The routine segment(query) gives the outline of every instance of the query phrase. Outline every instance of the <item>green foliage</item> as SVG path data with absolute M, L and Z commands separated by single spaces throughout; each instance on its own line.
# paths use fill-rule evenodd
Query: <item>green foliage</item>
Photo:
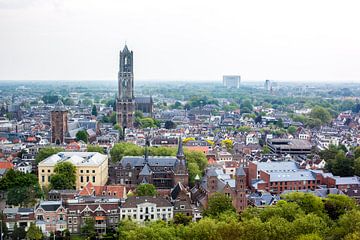
M 36 223 L 30 223 L 30 226 L 28 230 L 26 235 L 27 239 L 32 240 L 40 240 L 44 237 L 43 236 L 41 229 L 34 224 Z
M 143 155 L 144 152 L 142 148 L 141 147 L 134 144 L 125 142 L 120 142 L 122 143 L 116 143 L 112 149 L 111 148 L 110 153 L 112 161 L 117 162 L 121 160 L 123 156 L 139 156 Z
M 85 224 L 81 227 L 81 231 L 82 235 L 84 235 L 89 239 L 94 239 L 96 235 L 95 224 L 95 220 L 92 218 L 88 218 L 85 220 Z
M 193 137 L 188 137 L 182 140 L 184 144 L 185 144 L 190 141 L 195 141 L 195 138 Z
M 37 164 L 48 157 L 59 152 L 60 152 L 64 150 L 62 148 L 48 147 L 44 147 L 46 148 L 41 148 L 35 158 L 35 160 L 36 164 Z
M 192 216 L 185 216 L 187 215 L 180 213 L 178 213 L 174 215 L 174 219 L 173 220 L 174 224 L 178 224 L 187 225 L 192 221 Z
M 22 227 L 18 227 L 17 223 L 15 223 L 13 231 L 11 235 L 11 239 L 25 239 L 26 235 L 26 232 L 24 228 Z
M 52 104 L 56 103 L 59 99 L 60 98 L 56 95 L 47 94 L 49 95 L 45 95 L 42 97 L 42 101 L 46 104 Z
M 157 192 L 155 186 L 151 184 L 144 183 L 139 185 L 138 185 L 136 189 L 136 195 L 139 196 L 156 196 L 157 194 Z
M 104 150 L 101 146 L 97 145 L 89 145 L 91 144 L 87 145 L 87 151 L 90 152 L 97 152 L 103 154 L 104 154 Z
M 251 127 L 249 126 L 241 126 L 237 128 L 237 131 L 240 132 L 244 133 L 249 132 L 251 131 Z
M 76 140 L 78 141 L 82 141 L 86 143 L 88 143 L 88 134 L 85 130 L 81 130 L 77 132 L 76 135 Z
M 341 176 L 353 176 L 354 174 L 354 160 L 350 158 L 346 157 L 345 153 L 342 151 L 338 151 L 334 159 L 328 159 L 326 162 L 326 169 L 333 173 L 334 175 Z
M 28 173 L 26 174 L 16 170 L 10 169 L 5 175 L 4 177 L 0 179 L 0 190 L 7 191 L 7 198 L 6 200 L 7 204 L 17 206 L 31 206 L 36 203 L 36 199 L 42 197 L 42 192 L 38 183 L 37 177 L 33 174 Z
M 324 200 L 325 206 L 325 210 L 331 219 L 336 220 L 342 215 L 349 211 L 350 211 L 356 208 L 356 204 L 355 200 L 344 195 L 330 194 L 329 194 L 327 198 Z
M 221 214 L 225 212 L 231 212 L 235 211 L 234 207 L 232 205 L 232 199 L 227 196 L 223 194 L 219 193 L 214 193 L 214 194 L 210 196 L 208 202 L 208 206 L 204 211 L 204 216 L 217 217 Z
M 262 208 L 255 208 L 249 207 L 239 216 L 232 210 L 228 211 L 231 206 L 231 199 L 224 199 L 211 206 L 214 210 L 212 215 L 204 218 L 198 222 L 188 222 L 183 216 L 175 215 L 174 220 L 176 224 L 159 221 L 143 225 L 139 225 L 134 222 L 128 221 L 121 221 L 118 228 L 119 238 L 127 240 L 132 239 L 169 239 L 184 240 L 188 239 L 201 240 L 207 239 L 214 240 L 225 240 L 229 239 L 238 240 L 249 239 L 253 240 L 274 239 L 317 240 L 327 239 L 331 240 L 344 239 L 350 240 L 359 239 L 360 234 L 360 211 L 356 208 L 348 208 L 344 213 L 340 213 L 338 220 L 333 220 L 328 216 L 321 199 L 310 194 L 295 194 L 291 193 L 286 196 L 286 200 L 281 200 L 274 206 Z M 349 206 L 350 197 L 344 196 L 339 197 L 345 199 L 336 199 L 336 206 L 342 206 L 338 201 L 343 201 L 347 203 L 343 205 Z M 224 202 L 228 203 L 224 207 Z M 341 207 L 338 209 L 345 209 Z
M 271 152 L 270 148 L 266 145 L 265 145 L 262 150 L 262 154 L 269 154 Z
M 330 113 L 326 108 L 319 106 L 317 106 L 313 108 L 310 114 L 310 117 L 314 119 L 319 119 L 322 124 L 326 124 L 330 123 L 332 118 Z
M 231 151 L 233 148 L 233 141 L 229 139 L 224 139 L 226 140 L 222 140 L 221 143 L 222 145 L 226 147 L 228 151 Z
M 84 98 L 86 99 L 82 100 L 82 104 L 85 106 L 90 106 L 94 103 L 93 102 L 91 99 L 87 98 Z
M 66 189 L 75 189 L 76 179 L 76 168 L 72 163 L 68 162 L 60 162 L 55 165 L 54 172 L 55 174 L 52 175 L 50 181 L 52 190 L 53 189 L 61 190 Z
M 289 126 L 287 130 L 289 134 L 295 135 L 294 134 L 296 133 L 297 129 L 295 126 Z

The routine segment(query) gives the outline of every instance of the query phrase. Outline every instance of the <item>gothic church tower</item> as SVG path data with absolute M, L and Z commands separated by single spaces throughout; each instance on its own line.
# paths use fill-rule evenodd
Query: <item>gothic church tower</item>
M 134 87 L 133 64 L 133 51 L 129 51 L 126 44 L 123 50 L 124 51 L 120 51 L 120 60 L 118 78 L 118 95 L 116 103 L 117 122 L 122 129 L 128 128 L 132 128 L 134 123 L 135 104 L 134 95 Z

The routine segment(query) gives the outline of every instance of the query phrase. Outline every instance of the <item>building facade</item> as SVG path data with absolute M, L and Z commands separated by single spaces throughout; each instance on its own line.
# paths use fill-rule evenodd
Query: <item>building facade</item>
M 145 156 L 124 156 L 120 162 L 110 167 L 109 172 L 110 182 L 113 184 L 124 184 L 127 188 L 131 189 L 135 188 L 138 184 L 145 183 L 153 184 L 158 189 L 171 189 L 179 182 L 188 187 L 188 181 L 189 177 L 182 145 L 182 141 L 180 140 L 176 157 L 168 156 L 148 156 L 147 152 L 146 150 Z
M 223 77 L 223 85 L 228 88 L 239 88 L 240 86 L 240 82 L 241 78 L 240 75 L 226 75 L 224 76 Z
M 54 175 L 54 169 L 56 164 L 62 162 L 69 162 L 73 164 L 76 168 L 76 189 L 79 190 L 83 188 L 88 182 L 90 182 L 95 185 L 101 186 L 106 184 L 108 179 L 108 156 L 106 155 L 95 152 L 60 152 L 45 159 L 38 164 L 38 174 L 39 184 L 42 186 L 47 186 L 50 182 L 52 173 Z
M 154 221 L 161 220 L 168 221 L 173 219 L 174 208 L 170 202 L 164 198 L 160 197 L 138 196 L 140 197 L 129 197 L 126 201 L 122 206 L 120 215 L 122 220 L 131 220 L 135 221 L 139 223 L 143 223 L 147 221 Z

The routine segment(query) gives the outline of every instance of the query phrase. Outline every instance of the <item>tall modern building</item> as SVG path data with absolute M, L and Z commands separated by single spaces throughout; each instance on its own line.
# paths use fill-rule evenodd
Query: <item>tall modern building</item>
M 270 91 L 272 86 L 272 84 L 270 80 L 266 80 L 264 84 L 264 87 L 266 91 Z
M 240 75 L 224 75 L 223 78 L 223 85 L 228 88 L 238 88 L 240 87 L 240 83 L 241 77 Z
M 120 61 L 118 77 L 118 95 L 116 103 L 117 123 L 123 128 L 132 128 L 134 123 L 135 104 L 134 93 L 134 85 L 133 62 L 133 51 L 129 51 L 128 47 L 125 45 L 123 51 L 120 51 Z

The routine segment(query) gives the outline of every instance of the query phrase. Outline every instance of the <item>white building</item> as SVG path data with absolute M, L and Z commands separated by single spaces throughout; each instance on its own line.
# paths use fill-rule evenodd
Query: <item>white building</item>
M 126 201 L 122 206 L 120 215 L 122 220 L 132 220 L 137 222 L 142 223 L 146 221 L 154 221 L 161 220 L 168 221 L 173 219 L 173 213 L 174 209 L 170 202 L 164 198 L 160 197 L 142 196 L 136 197 L 128 197 Z
M 228 88 L 239 88 L 240 86 L 241 76 L 239 75 L 224 75 L 223 78 L 223 85 Z

